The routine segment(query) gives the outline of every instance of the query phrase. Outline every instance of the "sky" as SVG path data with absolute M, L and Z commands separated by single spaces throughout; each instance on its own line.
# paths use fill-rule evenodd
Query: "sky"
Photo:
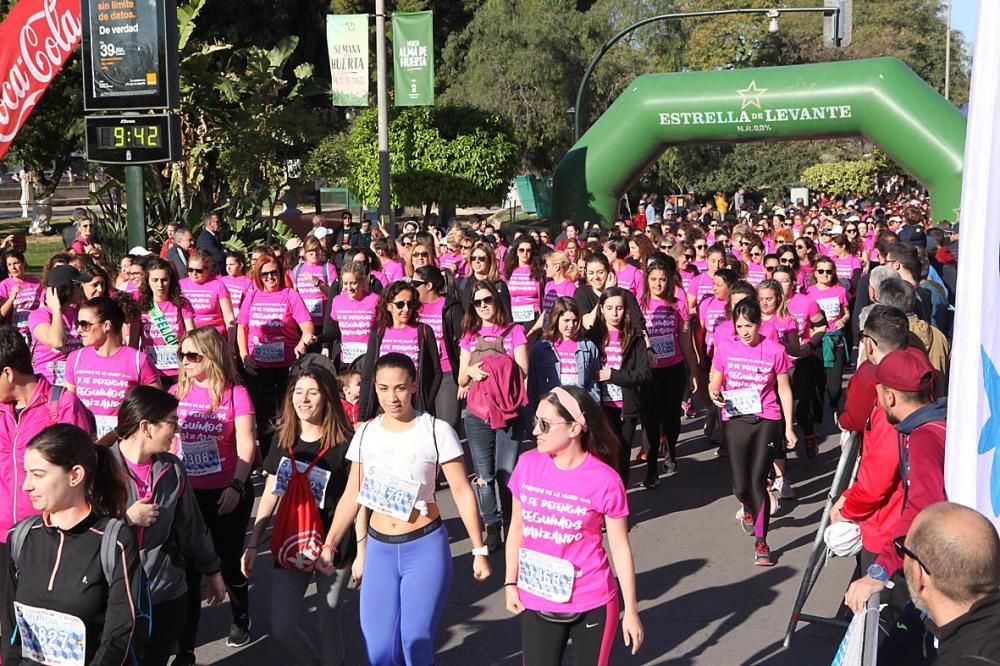
M 961 31 L 971 47 L 975 43 L 978 9 L 980 0 L 950 0 L 953 2 L 952 11 L 952 23 L 953 29 Z

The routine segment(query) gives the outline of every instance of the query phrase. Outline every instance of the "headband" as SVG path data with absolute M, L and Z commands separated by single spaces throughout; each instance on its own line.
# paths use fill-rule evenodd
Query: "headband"
M 586 423 L 579 405 L 569 392 L 561 387 L 556 387 L 550 392 L 556 396 L 560 404 L 570 415 L 574 422 L 586 428 Z

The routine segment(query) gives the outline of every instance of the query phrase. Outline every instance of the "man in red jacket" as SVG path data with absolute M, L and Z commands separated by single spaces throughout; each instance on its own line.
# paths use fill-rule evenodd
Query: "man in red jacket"
M 944 477 L 945 420 L 947 415 L 947 398 L 931 401 L 931 393 L 934 382 L 934 371 L 928 360 L 920 355 L 901 350 L 888 354 L 879 362 L 876 375 L 879 402 L 889 423 L 895 426 L 899 450 L 899 468 L 902 503 L 901 511 L 890 530 L 890 538 L 905 537 L 913 520 L 922 509 L 934 503 L 946 500 Z M 852 583 L 845 596 L 845 604 L 856 612 L 863 610 L 869 596 L 886 588 L 888 581 L 902 569 L 902 560 L 890 539 L 879 552 L 874 563 L 867 568 L 866 575 Z

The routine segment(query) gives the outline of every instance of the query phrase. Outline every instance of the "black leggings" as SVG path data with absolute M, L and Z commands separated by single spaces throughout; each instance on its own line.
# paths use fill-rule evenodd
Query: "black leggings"
M 770 516 L 770 503 L 767 499 L 767 480 L 773 457 L 774 447 L 781 445 L 780 428 L 780 421 L 763 419 L 751 416 L 730 417 L 723 425 L 723 433 L 729 456 L 733 479 L 733 493 L 744 506 L 744 510 L 752 515 L 760 533 L 755 534 L 760 539 L 766 539 Z M 763 520 L 758 520 L 759 511 L 764 511 Z
M 802 429 L 806 436 L 812 436 L 815 431 L 815 426 L 823 420 L 823 407 L 821 383 L 824 377 L 822 360 L 814 355 L 810 355 L 798 359 L 795 364 L 791 379 L 794 404 L 794 417 L 796 422 Z
M 606 405 L 602 406 L 613 430 L 619 437 L 620 448 L 618 458 L 618 471 L 625 487 L 628 488 L 630 471 L 630 458 L 633 439 L 639 425 L 638 417 L 622 416 L 622 408 Z
M 188 601 L 185 594 L 176 599 L 162 602 L 152 605 L 152 624 L 153 630 L 143 650 L 142 666 L 166 666 L 177 645 L 180 636 L 184 628 L 188 610 Z
M 568 641 L 573 640 L 574 666 L 605 666 L 610 663 L 610 654 L 617 629 L 619 617 L 619 604 L 617 596 L 610 602 L 583 614 L 570 624 L 549 621 L 534 611 L 527 610 L 522 613 L 522 636 L 523 666 L 561 666 Z
M 254 500 L 253 484 L 247 482 L 243 496 L 232 512 L 219 516 L 217 503 L 224 489 L 203 490 L 195 489 L 194 493 L 221 564 L 221 573 L 229 595 L 233 622 L 245 627 L 249 624 L 249 605 L 248 582 L 241 569 L 241 564 L 245 538 Z M 189 563 L 186 570 L 188 608 L 186 620 L 179 641 L 179 651 L 194 653 L 201 608 L 201 589 L 202 573 Z
M 652 381 L 643 387 L 641 403 L 643 413 L 642 426 L 648 446 L 647 455 L 647 475 L 655 475 L 656 471 L 659 447 L 659 441 L 661 433 L 666 437 L 667 445 L 665 456 L 665 462 L 674 462 L 676 458 L 676 446 L 680 435 L 682 410 L 681 403 L 687 383 L 687 376 L 683 362 L 672 366 L 652 369 Z
M 832 367 L 824 367 L 824 374 L 819 377 L 820 385 L 816 391 L 822 396 L 825 392 L 826 401 L 832 411 L 839 412 L 843 389 L 843 373 L 846 362 L 846 349 L 843 345 L 834 349 L 834 359 Z M 824 412 L 820 412 L 818 421 L 822 421 Z
M 260 452 L 262 459 L 267 457 L 272 441 L 271 424 L 284 400 L 287 389 L 289 374 L 289 368 L 258 368 L 256 376 L 248 375 L 244 370 L 244 381 L 254 408 L 258 440 L 260 444 Z

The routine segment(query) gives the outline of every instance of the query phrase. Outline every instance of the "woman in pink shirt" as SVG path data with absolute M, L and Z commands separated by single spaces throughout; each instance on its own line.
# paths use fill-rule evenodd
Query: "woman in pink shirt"
M 839 282 L 845 286 L 850 294 L 853 294 L 856 290 L 862 270 L 862 264 L 852 243 L 846 234 L 839 234 L 834 236 L 831 244 L 832 252 L 832 258 L 836 267 L 836 272 Z
M 138 315 L 130 309 L 136 307 L 132 298 L 122 294 L 118 301 L 104 296 L 84 303 L 80 307 L 77 323 L 84 347 L 70 354 L 66 363 L 65 387 L 75 393 L 96 418 L 95 439 L 99 440 L 115 430 L 119 407 L 128 389 L 138 384 L 161 387 L 158 373 L 146 355 L 134 348 L 125 346 L 122 335 L 123 325 Z
M 31 312 L 28 319 L 28 326 L 32 339 L 31 348 L 34 371 L 43 376 L 53 385 L 63 385 L 67 355 L 82 346 L 80 335 L 77 325 L 77 305 L 80 299 L 80 286 L 81 274 L 72 266 L 64 265 L 54 267 L 46 273 L 45 305 Z
M 750 244 L 746 251 L 745 256 L 747 260 L 747 274 L 746 279 L 755 287 L 759 285 L 767 276 L 763 264 L 765 253 L 764 243 L 757 239 L 751 239 Z
M 226 338 L 230 340 L 230 344 L 235 348 L 233 337 L 230 332 L 235 327 L 235 316 L 230 295 L 224 283 L 215 274 L 215 266 L 211 255 L 202 250 L 196 250 L 189 258 L 187 269 L 188 277 L 181 279 L 179 283 L 182 295 L 188 300 L 195 314 L 195 326 L 213 326 Z
M 294 287 L 298 291 L 311 315 L 316 331 L 322 330 L 327 303 L 331 292 L 331 286 L 337 279 L 337 271 L 333 264 L 325 260 L 325 254 L 321 241 L 313 236 L 306 238 L 302 250 L 303 261 L 289 271 L 289 277 Z
M 599 405 L 579 387 L 560 387 L 547 394 L 539 403 L 533 423 L 538 448 L 522 454 L 508 483 L 513 498 L 512 517 L 507 539 L 505 589 L 507 611 L 522 617 L 522 651 L 525 664 L 560 664 L 568 642 L 572 638 L 577 666 L 608 666 L 620 615 L 618 588 L 603 543 L 602 527 L 606 532 L 625 607 L 621 623 L 625 644 L 634 656 L 642 645 L 644 633 L 638 612 L 633 558 L 628 536 L 628 505 L 624 486 L 615 471 L 618 443 Z
M 446 276 L 438 267 L 426 266 L 417 270 L 410 283 L 417 291 L 420 301 L 419 321 L 430 326 L 437 342 L 441 371 L 441 382 L 434 399 L 434 415 L 457 429 L 462 409 L 462 402 L 457 398 L 458 386 L 457 381 L 460 358 L 458 343 L 462 333 L 462 323 L 464 312 L 461 302 L 448 294 Z
M 543 315 L 546 321 L 556 299 L 561 296 L 572 298 L 577 287 L 576 278 L 576 266 L 572 264 L 564 253 L 552 250 L 544 259 L 545 263 L 547 281 L 545 285 L 542 305 Z
M 396 243 L 392 238 L 386 237 L 381 237 L 373 241 L 371 248 L 374 253 L 380 262 L 382 267 L 382 272 L 386 275 L 388 282 L 392 282 L 403 279 L 406 276 L 405 267 L 399 256 Z
M 238 316 L 241 304 L 247 292 L 252 286 L 252 281 L 245 274 L 246 258 L 243 252 L 236 250 L 227 250 L 225 264 L 227 275 L 219 277 L 229 292 L 234 314 Z
M 418 268 L 428 265 L 437 266 L 436 250 L 433 243 L 425 240 L 416 240 L 411 248 L 406 268 L 406 272 L 408 276 L 412 276 L 414 271 Z
M 326 335 L 334 346 L 331 358 L 339 359 L 339 367 L 344 368 L 350 366 L 363 357 L 367 349 L 368 336 L 373 327 L 378 294 L 371 293 L 369 289 L 370 279 L 366 263 L 354 261 L 348 261 L 341 266 L 340 286 L 341 292 L 332 299 L 330 311 L 332 330 Z
M 617 286 L 630 292 L 638 299 L 642 297 L 643 279 L 642 270 L 628 262 L 630 248 L 628 239 L 621 237 L 614 237 L 607 241 L 605 248 L 605 253 L 616 276 Z
M 503 275 L 511 297 L 511 313 L 512 321 L 521 325 L 527 337 L 542 329 L 542 295 L 545 282 L 545 274 L 543 261 L 537 252 L 535 243 L 530 236 L 525 235 L 518 238 L 511 251 L 505 256 Z
M 165 260 L 151 257 L 147 262 L 149 269 L 147 280 L 143 283 L 138 296 L 140 325 L 130 332 L 130 344 L 145 352 L 161 376 L 163 385 L 172 386 L 178 374 L 178 343 L 186 332 L 195 328 L 195 314 L 189 302 L 182 296 L 173 266 Z
M 447 251 L 440 254 L 437 259 L 437 266 L 443 269 L 446 268 L 452 270 L 456 277 L 464 277 L 467 267 L 466 263 L 461 252 L 461 246 L 464 239 L 464 233 L 460 225 L 455 225 L 449 231 L 445 238 Z
M 826 376 L 818 379 L 821 387 L 825 382 L 826 396 L 836 423 L 843 390 L 842 378 L 849 351 L 846 344 L 846 327 L 850 320 L 850 309 L 847 289 L 839 283 L 834 261 L 827 257 L 820 257 L 815 264 L 815 284 L 806 292 L 807 296 L 813 299 L 826 316 L 827 330 L 823 337 L 821 354 Z
M 722 412 L 724 435 L 732 472 L 734 493 L 743 505 L 741 524 L 744 531 L 755 536 L 754 564 L 758 566 L 772 566 L 773 562 L 766 539 L 770 516 L 770 503 L 767 493 L 767 478 L 771 467 L 773 446 L 780 445 L 782 418 L 785 424 L 785 436 L 792 445 L 796 442 L 793 421 L 791 388 L 788 376 L 789 361 L 783 346 L 760 336 L 761 310 L 755 298 L 746 298 L 734 308 L 733 315 L 737 336 L 733 342 L 719 347 L 713 359 L 709 383 L 709 393 L 713 402 Z
M 9 276 L 0 283 L 0 321 L 15 328 L 23 335 L 29 338 L 28 321 L 30 313 L 40 306 L 44 297 L 44 287 L 39 279 L 27 274 L 27 263 L 22 252 L 15 250 L 8 250 L 5 261 Z
M 795 240 L 794 247 L 798 262 L 798 282 L 800 290 L 805 290 L 812 285 L 813 270 L 817 256 L 816 246 L 814 240 L 810 237 L 804 235 Z

